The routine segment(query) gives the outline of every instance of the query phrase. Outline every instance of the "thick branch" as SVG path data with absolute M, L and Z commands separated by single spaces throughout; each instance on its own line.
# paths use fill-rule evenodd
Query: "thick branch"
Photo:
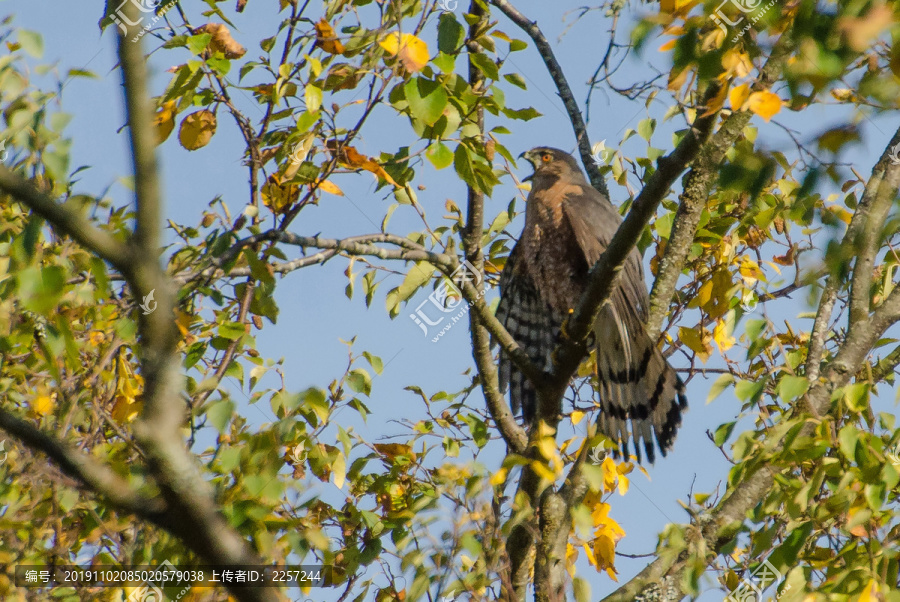
M 122 70 L 135 173 L 137 205 L 137 222 L 132 243 L 136 251 L 133 264 L 127 266 L 123 273 L 132 289 L 140 297 L 154 292 L 159 308 L 139 320 L 141 368 L 145 383 L 143 409 L 135 427 L 135 437 L 145 454 L 151 473 L 156 480 L 168 505 L 172 531 L 189 547 L 202 557 L 216 564 L 263 564 L 244 539 L 231 527 L 220 512 L 212 489 L 187 448 L 180 431 L 186 417 L 186 410 L 180 396 L 182 388 L 181 362 L 177 352 L 179 334 L 173 318 L 174 291 L 160 264 L 162 212 L 155 158 L 155 143 L 147 92 L 147 70 L 140 40 L 130 41 L 131 33 L 117 38 L 119 62 Z M 268 597 L 260 590 L 236 589 L 231 592 L 238 600 L 260 602 Z M 126 21 L 138 22 L 138 6 L 129 2 L 123 9 L 130 12 Z
M 93 223 L 71 207 L 57 202 L 39 190 L 30 182 L 0 164 L 0 189 L 29 208 L 48 222 L 57 233 L 67 235 L 83 246 L 91 250 L 118 270 L 124 273 L 130 262 L 129 248 L 107 232 L 96 227 Z
M 45 433 L 30 423 L 20 419 L 7 410 L 0 408 L 0 428 L 33 450 L 44 453 L 54 461 L 66 474 L 82 483 L 88 489 L 106 499 L 108 503 L 120 510 L 132 513 L 157 524 L 162 521 L 167 505 L 159 498 L 148 498 L 133 490 L 130 484 L 96 459 L 76 448 Z
M 582 115 L 571 89 L 550 45 L 535 21 L 528 19 L 506 0 L 490 0 L 491 4 L 495 6 L 520 28 L 531 37 L 555 85 L 562 100 L 575 134 L 578 149 L 592 186 L 608 197 L 609 192 L 604 179 L 599 169 L 593 160 L 590 142 Z
M 520 453 L 524 452 L 527 437 L 524 431 L 518 424 L 499 388 L 497 369 L 491 350 L 490 333 L 480 320 L 478 312 L 469 312 L 469 326 L 473 355 L 479 374 L 479 380 L 487 407 L 510 451 Z M 467 185 L 467 204 L 466 223 L 463 232 L 463 244 L 466 260 L 479 274 L 483 275 L 484 259 L 481 244 L 484 228 L 484 193 Z M 469 13 L 478 17 L 478 21 L 471 24 L 469 29 L 470 51 L 480 51 L 474 39 L 487 20 L 486 10 L 477 2 L 473 1 L 470 6 Z M 484 87 L 485 77 L 470 57 L 468 63 L 469 84 L 475 91 Z M 479 131 L 479 144 L 484 145 L 484 108 L 478 104 L 474 115 Z M 474 286 L 478 298 L 482 298 L 484 293 L 484 280 L 480 277 Z
M 884 223 L 900 184 L 900 164 L 895 163 L 886 150 L 876 164 L 854 216 L 856 224 L 851 223 L 852 237 L 850 241 L 852 245 L 852 252 L 856 257 L 851 288 L 849 320 L 851 324 L 868 318 L 870 309 L 872 277 L 877 249 L 881 238 Z M 900 143 L 900 130 L 898 130 L 887 145 L 886 149 L 891 149 Z

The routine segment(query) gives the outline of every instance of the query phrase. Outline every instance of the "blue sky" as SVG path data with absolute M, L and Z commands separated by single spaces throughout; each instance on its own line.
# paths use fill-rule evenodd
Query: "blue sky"
M 353 423 L 361 436 L 371 439 L 401 431 L 389 420 L 416 416 L 422 405 L 405 387 L 414 383 L 429 393 L 460 390 L 469 380 L 462 373 L 473 366 L 466 328 L 461 323 L 433 344 L 407 316 L 428 295 L 421 291 L 394 321 L 383 311 L 384 293 L 398 282 L 383 284 L 371 310 L 366 310 L 360 293 L 350 301 L 344 296 L 346 260 L 340 259 L 293 273 L 279 282 L 277 297 L 281 311 L 278 324 L 258 334 L 258 346 L 264 357 L 283 358 L 287 387 L 295 391 L 326 384 L 344 372 L 348 348 L 340 341 L 358 337 L 354 352 L 368 350 L 385 360 L 385 372 L 375 379 L 369 406 L 375 413 L 367 425 Z M 103 3 L 0 0 L 0 14 L 15 13 L 15 25 L 42 33 L 45 47 L 43 62 L 55 62 L 61 75 L 74 67 L 94 71 L 100 78 L 67 80 L 59 108 L 75 116 L 65 132 L 73 141 L 71 166 L 91 165 L 81 176 L 80 192 L 97 192 L 112 184 L 110 194 L 118 205 L 130 201 L 130 191 L 116 180 L 129 174 L 130 162 L 124 118 L 120 79 L 116 65 L 112 28 L 102 35 L 97 26 Z M 634 554 L 653 552 L 659 531 L 669 522 L 685 522 L 688 517 L 677 500 L 686 500 L 689 492 L 722 492 L 729 465 L 705 434 L 733 418 L 741 406 L 729 391 L 706 406 L 710 380 L 697 376 L 688 387 L 690 407 L 672 453 L 649 469 L 651 480 L 635 472 L 628 496 L 612 498 L 612 515 L 628 533 L 618 551 Z M 242 163 L 243 141 L 229 116 L 220 111 L 218 130 L 210 146 L 192 154 L 179 146 L 174 133 L 159 152 L 167 215 L 179 224 L 195 224 L 208 202 L 220 194 L 235 216 L 247 201 L 247 173 Z M 527 78 L 528 92 L 505 86 L 509 107 L 535 106 L 544 116 L 525 124 L 489 118 L 489 126 L 505 124 L 513 131 L 504 141 L 514 155 L 540 144 L 574 149 L 572 130 L 548 74 L 532 48 L 512 56 L 508 65 Z M 559 4 L 529 0 L 515 5 L 544 29 L 582 107 L 587 93 L 586 84 L 606 46 L 608 22 L 599 10 L 589 13 L 559 37 L 573 17 L 564 22 Z M 305 210 L 293 225 L 293 232 L 334 237 L 377 232 L 388 200 L 383 190 L 376 193 L 372 176 L 365 172 L 335 178 L 347 196 L 324 196 L 319 206 Z M 599 91 L 594 93 L 588 130 L 593 142 L 605 139 L 607 147 L 616 147 L 624 132 L 649 115 L 660 120 L 652 145 L 671 150 L 671 132 L 684 126 L 680 119 L 661 124 L 668 100 L 661 95 L 651 106 Z M 441 218 L 445 198 L 465 207 L 465 187 L 449 169 L 436 172 L 427 163 L 417 170 L 416 184 L 425 185 L 418 198 L 435 224 Z M 260 54 L 257 41 L 272 34 L 278 2 L 250 0 L 244 15 L 233 15 L 233 2 L 219 4 L 239 28 L 234 37 L 249 49 L 245 60 Z M 384 106 L 367 125 L 357 148 L 368 154 L 417 142 L 408 121 Z M 870 148 L 854 147 L 851 159 L 865 174 L 897 125 L 895 117 L 862 123 Z M 844 123 L 847 115 L 815 105 L 803 114 L 784 112 L 777 118 L 803 132 L 806 140 L 830 126 Z M 617 81 L 621 84 L 654 74 L 651 65 L 666 73 L 669 56 L 656 51 L 663 40 L 651 40 L 641 57 L 632 56 Z M 153 92 L 159 94 L 170 77 L 165 71 L 186 57 L 176 52 L 156 52 L 151 59 Z M 501 211 L 518 192 L 507 177 L 486 204 L 488 220 Z M 790 150 L 786 136 L 775 126 L 754 118 L 763 146 Z M 413 211 L 405 206 L 392 217 L 391 231 L 403 234 L 421 228 Z M 585 568 L 595 598 L 611 592 L 616 586 L 605 576 Z M 806 299 L 800 294 L 776 313 L 777 322 L 806 310 Z M 621 583 L 643 568 L 646 560 L 618 559 Z M 195 25 L 203 22 L 199 2 L 184 2 Z M 500 14 L 498 27 L 514 37 L 526 38 Z M 258 118 L 250 95 L 238 100 L 250 119 Z M 639 152 L 644 143 L 635 137 L 623 148 L 627 155 Z M 614 204 L 627 197 L 627 191 L 609 182 Z M 699 600 L 722 600 L 722 591 L 709 591 Z M 502 448 L 482 457 L 482 462 L 499 461 Z M 260 422 L 273 419 L 265 406 L 256 410 Z M 884 408 L 893 411 L 893 393 L 885 393 Z M 518 165 L 519 178 L 531 171 L 525 164 Z M 521 220 L 507 228 L 518 235 Z M 436 18 L 425 29 L 433 37 Z M 483 404 L 478 393 L 468 403 Z M 620 42 L 629 28 L 622 24 Z M 235 399 L 247 398 L 235 388 Z M 708 366 L 722 365 L 713 358 Z

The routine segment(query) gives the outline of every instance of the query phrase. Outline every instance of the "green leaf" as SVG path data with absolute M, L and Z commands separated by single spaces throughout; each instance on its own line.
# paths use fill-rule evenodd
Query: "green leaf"
M 426 157 L 432 164 L 438 170 L 446 168 L 454 162 L 454 153 L 446 145 L 439 141 L 432 143 L 426 151 Z
M 43 268 L 33 267 L 25 268 L 16 275 L 19 296 L 22 306 L 26 309 L 42 314 L 49 314 L 57 305 L 64 291 L 66 276 L 65 270 L 59 266 L 48 266 Z
M 726 389 L 734 385 L 736 379 L 730 374 L 721 374 L 714 382 L 711 386 L 707 398 L 706 403 L 708 404 L 716 398 Z
M 380 357 L 373 355 L 368 352 L 363 352 L 363 355 L 372 367 L 376 374 L 379 375 L 383 372 L 383 363 Z
M 347 376 L 347 382 L 350 388 L 354 391 L 368 396 L 371 392 L 371 378 L 369 374 L 365 369 L 358 368 L 351 371 Z
M 504 74 L 503 77 L 506 81 L 524 90 L 528 89 L 527 88 L 526 81 L 520 74 L 516 73 L 511 73 L 507 74 Z
M 239 322 L 226 321 L 219 325 L 218 331 L 218 335 L 229 340 L 236 340 L 246 334 L 246 325 Z
M 838 435 L 840 449 L 843 455 L 852 462 L 855 458 L 855 452 L 859 437 L 859 432 L 855 426 L 848 424 L 841 428 Z
M 508 117 L 515 119 L 526 121 L 533 119 L 542 115 L 542 114 L 532 107 L 528 107 L 517 110 L 505 108 L 501 111 Z
M 464 144 L 459 144 L 454 153 L 454 168 L 461 179 L 469 185 L 477 189 L 477 184 L 471 158 L 468 150 Z
M 438 50 L 447 54 L 455 54 L 462 45 L 465 39 L 465 28 L 456 19 L 454 15 L 448 12 L 443 12 L 440 17 L 438 28 Z
M 796 399 L 807 391 L 809 387 L 809 383 L 808 378 L 789 375 L 786 375 L 781 378 L 777 388 L 778 395 L 786 402 L 790 402 Z
M 656 126 L 656 119 L 643 119 L 643 120 L 639 122 L 637 129 L 638 134 L 644 139 L 649 142 L 653 132 Z
M 306 105 L 306 113 L 315 113 L 318 111 L 322 104 L 323 97 L 321 88 L 313 85 L 307 85 L 304 92 L 304 97 Z
M 441 117 L 448 100 L 448 96 L 439 82 L 420 77 L 411 80 L 404 86 L 404 90 L 411 114 L 431 127 Z
M 715 445 L 722 446 L 727 440 L 733 431 L 736 424 L 736 422 L 732 421 L 719 426 L 715 432 L 713 437 Z
M 42 58 L 44 49 L 43 41 L 42 37 L 39 33 L 27 30 L 19 30 L 18 35 L 18 42 L 27 53 L 33 57 L 38 59 Z
M 488 79 L 495 80 L 499 80 L 499 70 L 497 65 L 491 58 L 484 54 L 480 53 L 470 53 L 469 57 L 472 62 Z
M 220 433 L 225 433 L 233 415 L 236 407 L 235 403 L 229 399 L 223 399 L 209 405 L 206 410 L 205 414 L 214 428 Z
M 439 52 L 437 56 L 431 62 L 440 69 L 442 73 L 448 74 L 454 72 L 455 66 L 456 56 L 454 55 Z

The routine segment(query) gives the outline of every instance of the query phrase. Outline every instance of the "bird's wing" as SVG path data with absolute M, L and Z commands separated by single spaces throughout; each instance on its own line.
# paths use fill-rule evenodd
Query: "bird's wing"
M 635 249 L 627 257 L 619 284 L 598 317 L 594 329 L 599 397 L 602 409 L 598 422 L 602 432 L 618 443 L 627 457 L 629 437 L 640 462 L 642 446 L 650 462 L 654 460 L 654 439 L 663 456 L 671 446 L 686 405 L 683 384 L 648 335 L 644 326 L 648 303 L 648 296 L 639 252 Z M 563 204 L 567 218 L 589 265 L 593 266 L 607 247 L 622 221 L 612 204 L 600 193 L 591 187 L 583 186 L 583 194 L 569 194 Z
M 582 194 L 568 194 L 563 204 L 566 216 L 589 266 L 593 267 L 607 247 L 623 220 L 615 208 L 604 195 L 589 185 L 581 186 Z M 623 302 L 636 311 L 636 317 L 642 322 L 646 317 L 648 298 L 640 254 L 637 249 L 633 249 L 626 260 L 619 288 L 624 296 Z
M 554 324 L 549 310 L 526 271 L 518 268 L 519 245 L 509 255 L 500 277 L 501 298 L 496 313 L 497 318 L 535 364 L 543 370 L 550 370 L 551 354 L 555 346 L 558 333 L 558 324 Z M 513 411 L 518 412 L 520 408 L 526 423 L 530 422 L 536 411 L 536 391 L 526 376 L 513 365 L 501 348 L 498 379 L 501 393 L 509 389 Z

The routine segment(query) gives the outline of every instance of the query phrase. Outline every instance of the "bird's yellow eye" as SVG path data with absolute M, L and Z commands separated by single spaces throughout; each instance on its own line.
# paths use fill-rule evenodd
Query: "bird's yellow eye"
M 546 163 L 551 161 L 552 160 L 552 156 L 548 153 L 544 153 L 541 157 L 542 162 Z

